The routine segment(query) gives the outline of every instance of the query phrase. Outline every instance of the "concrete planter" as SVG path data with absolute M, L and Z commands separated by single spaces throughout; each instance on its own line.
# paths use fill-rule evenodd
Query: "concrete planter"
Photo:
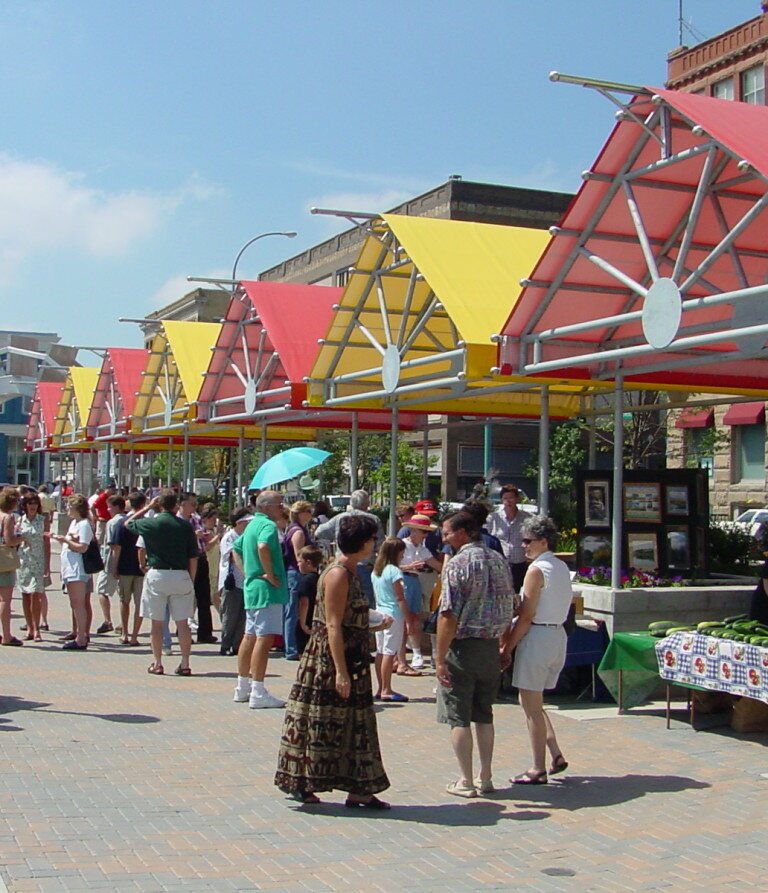
M 678 621 L 682 624 L 694 623 L 707 620 L 720 620 L 727 616 L 748 611 L 755 584 L 700 585 L 685 587 L 668 587 L 625 589 L 615 589 L 574 582 L 573 587 L 575 595 L 581 595 L 584 601 L 583 614 L 605 622 L 610 637 L 616 632 L 646 630 L 649 623 L 658 620 Z

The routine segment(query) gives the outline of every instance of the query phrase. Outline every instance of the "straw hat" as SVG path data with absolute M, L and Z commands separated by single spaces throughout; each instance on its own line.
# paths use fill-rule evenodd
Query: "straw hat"
M 427 532 L 437 530 L 437 527 L 428 516 L 420 514 L 414 514 L 409 520 L 403 522 L 403 526 L 412 529 Z

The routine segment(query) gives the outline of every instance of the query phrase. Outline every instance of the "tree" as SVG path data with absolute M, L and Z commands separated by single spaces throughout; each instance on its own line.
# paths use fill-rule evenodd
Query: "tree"
M 576 492 L 575 487 L 576 472 L 586 467 L 586 457 L 584 424 L 581 420 L 576 419 L 553 425 L 550 441 L 550 457 L 549 488 L 551 495 L 551 512 L 561 530 L 570 529 L 575 525 Z M 540 466 L 538 450 L 532 450 L 530 461 L 524 469 L 526 475 L 535 479 L 539 478 Z
M 627 411 L 624 420 L 624 447 L 623 451 L 624 467 L 630 469 L 651 467 L 654 460 L 661 460 L 663 465 L 666 455 L 667 409 L 654 408 L 665 398 L 659 391 L 624 391 L 624 406 Z M 613 453 L 615 443 L 613 411 L 612 406 L 605 416 L 598 416 L 595 421 L 596 448 L 599 452 Z

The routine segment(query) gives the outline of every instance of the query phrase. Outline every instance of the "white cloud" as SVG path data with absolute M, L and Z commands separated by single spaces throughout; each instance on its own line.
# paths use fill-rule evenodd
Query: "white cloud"
M 174 192 L 158 194 L 133 190 L 112 193 L 87 186 L 84 174 L 61 170 L 46 162 L 21 160 L 0 152 L 0 284 L 10 284 L 19 268 L 27 258 L 39 251 L 66 249 L 101 258 L 123 255 L 139 240 L 148 237 L 185 199 L 204 200 L 216 192 L 216 188 L 195 178 Z
M 198 288 L 215 289 L 216 285 L 212 283 L 189 281 L 185 274 L 178 274 L 166 280 L 146 301 L 147 312 L 155 311 L 183 298 L 188 293 Z M 227 272 L 218 270 L 202 274 L 209 279 L 221 276 L 223 280 L 229 280 L 231 276 L 231 270 Z

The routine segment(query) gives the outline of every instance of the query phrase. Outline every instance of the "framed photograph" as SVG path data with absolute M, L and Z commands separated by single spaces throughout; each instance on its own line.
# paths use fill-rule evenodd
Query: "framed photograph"
M 691 567 L 691 548 L 689 527 L 682 525 L 680 526 L 667 526 L 665 530 L 667 542 L 667 562 L 669 569 L 686 570 Z
M 609 527 L 610 522 L 609 509 L 609 481 L 587 480 L 584 483 L 585 526 L 600 527 Z
M 689 501 L 688 488 L 686 485 L 676 486 L 667 486 L 665 490 L 666 498 L 666 513 L 670 515 L 689 516 Z
M 661 484 L 655 483 L 625 483 L 623 492 L 624 510 L 625 520 L 639 522 L 661 522 Z
M 579 544 L 580 562 L 584 567 L 606 567 L 611 565 L 612 555 L 611 541 L 609 535 L 599 534 L 589 534 L 582 536 Z
M 641 571 L 650 572 L 656 571 L 659 567 L 657 539 L 655 533 L 637 532 L 629 532 L 627 536 L 627 543 L 628 567 Z

